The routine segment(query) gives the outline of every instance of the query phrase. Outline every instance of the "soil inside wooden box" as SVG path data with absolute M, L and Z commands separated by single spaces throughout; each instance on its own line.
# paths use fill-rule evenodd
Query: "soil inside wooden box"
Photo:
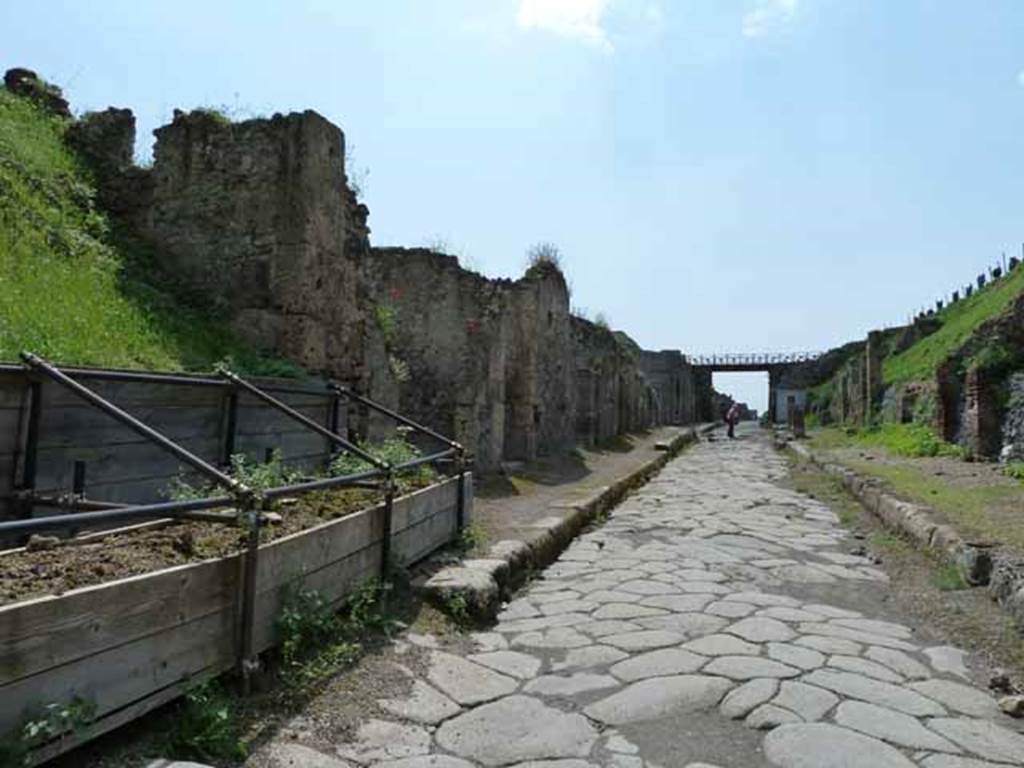
M 232 555 L 245 547 L 246 533 L 243 527 L 206 522 L 183 522 L 152 529 L 120 533 L 84 542 L 67 539 L 51 549 L 30 551 L 16 550 L 0 556 L 0 606 L 46 595 L 58 595 L 71 590 L 176 566 Z M 345 489 L 308 493 L 275 507 L 282 520 L 263 527 L 261 531 L 262 544 L 365 509 L 383 501 L 383 494 L 373 489 Z M 422 481 L 409 479 L 402 482 L 401 493 L 407 493 L 440 480 Z

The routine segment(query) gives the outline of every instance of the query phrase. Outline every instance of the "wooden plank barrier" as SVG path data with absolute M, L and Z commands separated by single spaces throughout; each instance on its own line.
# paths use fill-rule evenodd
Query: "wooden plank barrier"
M 237 662 L 242 577 L 245 554 L 237 554 L 0 607 L 0 735 L 10 732 L 51 703 L 65 704 L 77 696 L 96 705 L 97 720 L 79 734 L 37 752 L 35 760 L 46 759 L 123 724 L 180 695 L 192 685 L 232 668 Z M 277 643 L 276 621 L 289 590 L 298 586 L 319 591 L 335 605 L 344 600 L 357 586 L 380 573 L 383 504 L 262 545 L 258 559 L 255 635 L 257 651 L 264 652 Z M 396 499 L 393 506 L 392 554 L 401 562 L 410 565 L 451 541 L 457 533 L 458 479 L 452 478 Z M 467 521 L 472 507 L 472 482 L 468 475 L 464 487 Z
M 238 394 L 233 434 L 229 437 L 229 390 L 220 379 L 207 377 L 213 385 L 196 385 L 194 377 L 162 375 L 159 382 L 106 380 L 103 371 L 73 373 L 74 378 L 210 463 L 222 464 L 227 448 L 261 462 L 269 450 L 279 450 L 286 464 L 303 470 L 322 469 L 332 450 L 327 440 L 245 392 Z M 56 494 L 71 492 L 74 462 L 84 461 L 87 498 L 120 503 L 150 503 L 166 498 L 168 488 L 183 471 L 178 460 L 53 381 L 39 380 L 41 400 L 34 488 L 41 493 Z M 29 405 L 29 373 L 16 369 L 0 369 L 0 520 L 14 518 L 25 511 L 12 502 L 16 491 L 24 487 Z M 255 378 L 253 384 L 271 389 L 285 387 L 294 390 L 274 394 L 285 403 L 325 426 L 330 423 L 335 400 L 323 379 L 296 380 Z M 340 407 L 342 431 L 347 417 L 344 401 Z M 52 509 L 37 507 L 34 514 L 54 514 Z

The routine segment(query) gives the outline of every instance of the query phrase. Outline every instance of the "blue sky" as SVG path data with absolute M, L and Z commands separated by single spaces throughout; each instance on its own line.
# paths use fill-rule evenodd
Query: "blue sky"
M 369 169 L 363 184 L 375 244 L 417 245 L 444 241 L 470 266 L 489 275 L 517 276 L 531 243 L 550 240 L 561 248 L 577 305 L 607 317 L 646 347 L 703 352 L 822 349 L 905 320 L 909 314 L 958 287 L 1002 255 L 1019 253 L 1024 234 L 1024 4 L 1017 0 L 487 0 L 261 1 L 51 0 L 5 7 L 2 22 L 6 66 L 28 66 L 65 87 L 76 109 L 130 106 L 139 118 L 141 156 L 147 154 L 153 128 L 170 119 L 171 109 L 223 105 L 237 117 L 311 107 L 344 127 L 356 169 Z M 763 408 L 761 379 L 721 379 L 723 386 Z

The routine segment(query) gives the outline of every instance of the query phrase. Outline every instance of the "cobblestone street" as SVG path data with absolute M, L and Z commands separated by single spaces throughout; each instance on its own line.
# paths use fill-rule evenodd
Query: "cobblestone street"
M 683 768 L 782 766 L 786 768 L 985 768 L 1024 764 L 1024 740 L 1018 722 L 1002 714 L 988 692 L 972 684 L 963 651 L 940 644 L 886 611 L 887 576 L 864 557 L 848 553 L 859 543 L 846 535 L 832 511 L 819 502 L 775 485 L 786 472 L 785 460 L 771 448 L 769 434 L 747 426 L 738 441 L 701 442 L 618 507 L 604 526 L 584 535 L 506 607 L 492 630 L 472 635 L 474 650 L 456 653 L 421 635 L 401 642 L 398 654 L 427 654 L 426 671 L 412 682 L 412 695 L 379 704 L 391 717 L 365 721 L 356 739 L 329 755 L 291 745 L 289 755 L 307 754 L 305 765 L 370 765 L 391 768 L 463 768 L 512 765 L 524 768 Z

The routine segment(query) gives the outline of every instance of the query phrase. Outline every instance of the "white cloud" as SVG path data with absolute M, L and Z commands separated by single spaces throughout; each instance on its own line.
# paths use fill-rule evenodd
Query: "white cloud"
M 756 6 L 742 17 L 741 31 L 744 36 L 750 38 L 761 37 L 789 21 L 795 15 L 799 0 L 757 0 Z
M 580 40 L 609 53 L 613 51 L 613 47 L 602 24 L 608 6 L 609 0 L 520 0 L 517 16 L 517 25 L 524 30 L 537 29 Z

